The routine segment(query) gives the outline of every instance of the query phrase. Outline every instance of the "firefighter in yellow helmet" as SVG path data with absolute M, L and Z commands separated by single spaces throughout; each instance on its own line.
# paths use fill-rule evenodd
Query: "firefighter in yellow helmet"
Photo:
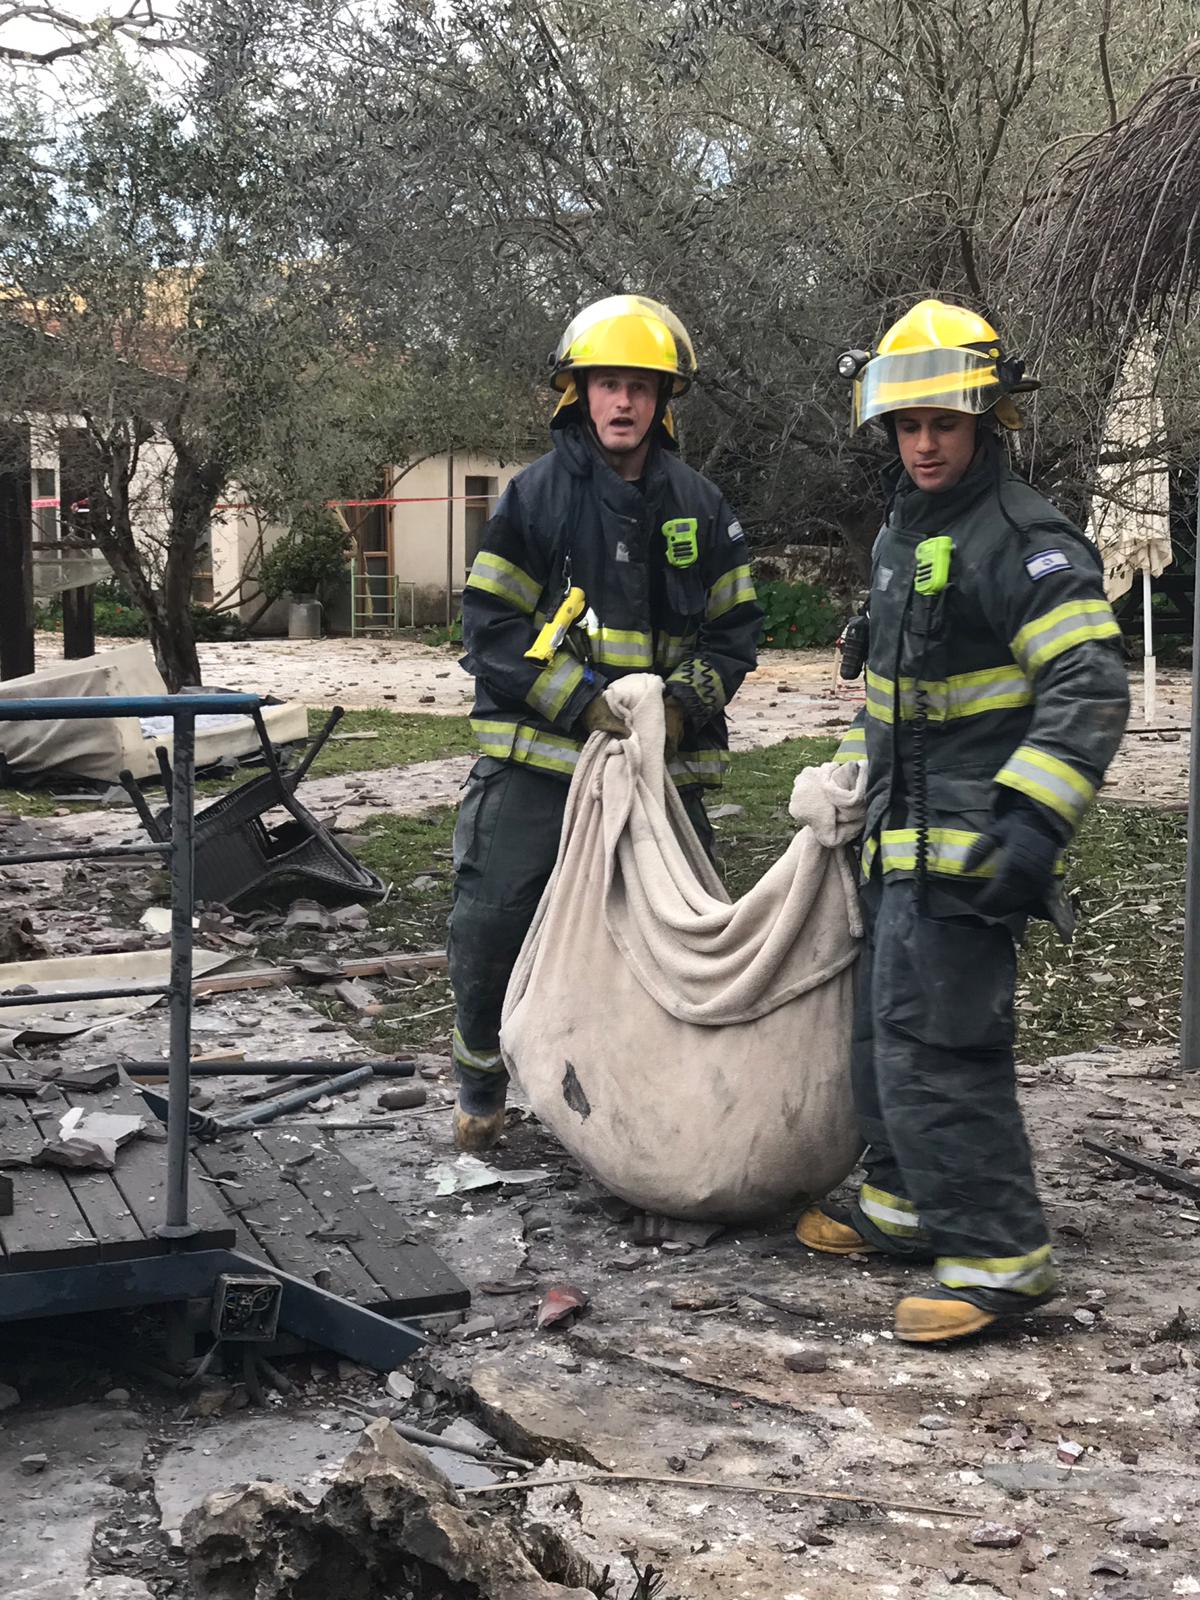
M 584 741 L 595 731 L 621 737 L 627 730 L 605 701 L 605 686 L 629 672 L 654 672 L 664 680 L 669 773 L 706 848 L 713 840 L 702 797 L 720 784 L 728 756 L 724 708 L 755 663 L 760 618 L 742 529 L 717 488 L 678 458 L 670 406 L 696 376 L 695 350 L 682 322 L 666 306 L 640 295 L 616 295 L 588 307 L 571 322 L 551 359 L 551 383 L 561 397 L 551 425 L 553 448 L 511 481 L 488 524 L 463 595 L 464 666 L 476 679 L 472 724 L 482 751 L 466 787 L 454 839 L 455 889 L 447 949 L 457 1010 L 453 1049 L 458 1091 L 454 1130 L 460 1148 L 487 1149 L 503 1132 L 507 1078 L 499 1041 L 501 1010 L 509 976 L 556 858 L 570 779 Z M 562 638 L 545 624 L 562 616 Z
M 1068 935 L 1069 915 L 1057 881 L 1063 854 L 1100 784 L 1123 733 L 1129 702 L 1118 627 L 1106 600 L 1096 551 L 1057 509 L 1010 469 L 997 428 L 1021 425 L 1014 396 L 1033 387 L 988 322 L 963 307 L 925 299 L 888 329 L 874 352 L 846 352 L 838 368 L 853 384 L 854 425 L 881 420 L 898 448 L 887 515 L 873 550 L 865 709 L 844 740 L 837 759 L 867 762 L 867 808 L 861 865 L 868 944 L 861 967 L 851 1060 L 867 1177 L 850 1209 L 810 1207 L 796 1227 L 801 1243 L 828 1255 L 876 1252 L 934 1262 L 934 1285 L 899 1301 L 895 1333 L 914 1343 L 957 1339 L 1043 1303 L 1055 1293 L 1056 1275 L 1016 1093 L 1014 1058 L 1015 951 L 1030 918 L 1049 917 Z

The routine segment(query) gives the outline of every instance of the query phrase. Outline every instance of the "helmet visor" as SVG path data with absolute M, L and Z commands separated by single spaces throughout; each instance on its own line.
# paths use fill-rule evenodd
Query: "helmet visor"
M 854 383 L 853 428 L 857 428 L 873 418 L 911 408 L 935 407 L 979 416 L 988 411 L 1009 391 L 999 378 L 996 358 L 971 349 L 957 347 L 877 356 L 868 362 Z

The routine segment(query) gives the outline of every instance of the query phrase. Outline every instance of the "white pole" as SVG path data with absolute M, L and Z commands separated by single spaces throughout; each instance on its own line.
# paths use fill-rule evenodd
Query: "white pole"
M 1143 600 L 1144 664 L 1144 721 L 1146 726 L 1152 726 L 1156 717 L 1156 661 L 1154 653 L 1152 615 L 1151 580 L 1149 568 L 1145 566 L 1142 570 Z

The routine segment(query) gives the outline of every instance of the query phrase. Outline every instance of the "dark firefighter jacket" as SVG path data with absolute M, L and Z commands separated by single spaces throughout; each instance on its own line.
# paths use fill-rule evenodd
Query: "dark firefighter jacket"
M 663 447 L 652 448 L 641 484 L 626 483 L 601 460 L 577 423 L 554 430 L 554 448 L 516 476 L 505 490 L 486 529 L 463 594 L 464 667 L 477 679 L 472 724 L 485 755 L 521 763 L 570 779 L 583 741 L 582 712 L 607 683 L 632 672 L 657 672 L 683 707 L 686 728 L 670 773 L 677 786 L 720 784 L 728 758 L 724 707 L 754 665 L 761 618 L 741 529 L 717 488 Z M 588 662 L 564 645 L 546 667 L 523 658 L 546 617 L 554 614 L 564 594 L 568 581 L 584 590 L 591 617 L 571 632 L 580 645 L 586 636 Z M 699 559 L 684 569 L 667 565 L 663 523 L 677 517 L 695 519 Z
M 862 870 L 912 876 L 916 863 L 924 765 L 929 871 L 944 878 L 963 878 L 965 857 L 993 814 L 1020 796 L 1040 809 L 1066 844 L 1098 789 L 1123 733 L 1129 702 L 1118 627 L 1104 594 L 1099 559 L 1094 549 L 1053 506 L 1001 462 L 997 441 L 987 439 L 961 483 L 946 491 L 926 493 L 902 475 L 873 552 L 865 710 L 843 740 L 836 759 L 868 759 L 868 795 Z M 915 552 L 920 541 L 944 533 L 954 540 L 948 587 L 932 602 L 914 591 Z M 986 862 L 975 874 L 985 877 L 995 866 Z

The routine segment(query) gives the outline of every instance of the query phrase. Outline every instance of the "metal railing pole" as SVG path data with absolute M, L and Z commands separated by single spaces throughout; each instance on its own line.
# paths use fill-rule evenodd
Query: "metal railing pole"
M 1180 1048 L 1180 1062 L 1183 1069 L 1200 1070 L 1200 502 L 1197 498 L 1197 549 L 1194 576 L 1194 599 L 1191 686 L 1191 738 L 1189 772 L 1184 959 Z
M 188 1122 L 190 1079 L 194 887 L 194 836 L 195 712 L 174 707 L 174 769 L 172 790 L 171 927 L 169 1008 L 169 1105 L 167 1151 L 167 1219 L 157 1231 L 162 1238 L 183 1239 L 198 1231 L 188 1218 Z

